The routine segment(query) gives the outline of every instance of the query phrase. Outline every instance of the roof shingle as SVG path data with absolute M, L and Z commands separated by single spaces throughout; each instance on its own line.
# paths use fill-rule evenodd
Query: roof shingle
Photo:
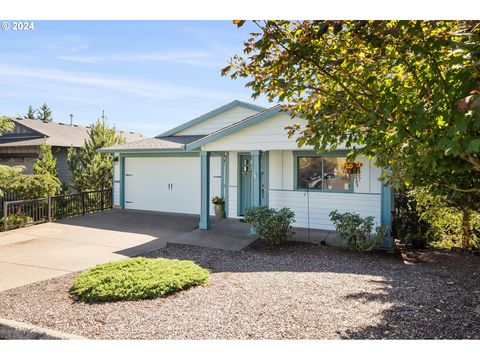
M 79 147 L 83 146 L 84 142 L 89 136 L 89 127 L 78 125 L 70 125 L 53 122 L 45 122 L 33 119 L 10 119 L 14 122 L 29 128 L 43 135 L 44 137 L 40 138 L 42 143 L 45 142 L 50 145 L 64 147 Z M 28 139 L 22 138 L 14 139 L 13 137 L 8 139 L 8 135 L 4 137 L 2 144 L 10 144 L 7 146 L 18 146 L 37 145 L 39 138 L 26 140 Z M 137 141 L 144 138 L 142 134 L 130 132 L 117 131 L 118 135 L 123 137 L 127 142 Z M 27 142 L 33 142 L 30 144 Z
M 190 143 L 198 140 L 204 136 L 198 135 L 193 135 L 191 136 L 175 136 L 157 137 L 144 139 L 128 143 L 117 145 L 110 147 L 102 149 L 104 151 L 131 150 L 152 150 L 156 149 L 161 150 L 183 150 L 185 146 Z

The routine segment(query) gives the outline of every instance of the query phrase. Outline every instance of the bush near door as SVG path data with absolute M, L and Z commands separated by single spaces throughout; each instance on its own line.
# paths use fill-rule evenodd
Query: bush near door
M 387 227 L 384 225 L 377 226 L 374 233 L 372 233 L 374 222 L 374 217 L 370 216 L 363 218 L 358 214 L 348 212 L 344 213 L 340 213 L 337 211 L 332 211 L 329 215 L 331 220 L 335 226 L 338 234 L 343 242 L 349 247 L 361 251 L 367 251 L 373 249 L 375 246 L 383 241 L 386 235 Z
M 251 224 L 259 236 L 263 238 L 267 247 L 272 247 L 277 246 L 291 239 L 295 233 L 292 230 L 291 225 L 294 221 L 295 213 L 286 207 L 278 210 L 262 206 L 260 207 L 255 207 L 247 209 L 245 213 L 245 222 Z

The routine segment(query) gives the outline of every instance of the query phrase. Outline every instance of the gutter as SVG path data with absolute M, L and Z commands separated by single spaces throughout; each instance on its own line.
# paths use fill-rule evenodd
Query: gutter
M 182 152 L 186 151 L 186 145 L 182 145 L 182 148 L 169 149 L 143 148 L 145 149 L 137 148 L 130 149 L 114 148 L 102 148 L 97 150 L 98 152 L 103 153 L 113 153 L 117 152 L 122 153 L 140 153 L 138 152 L 145 153 L 169 153 Z

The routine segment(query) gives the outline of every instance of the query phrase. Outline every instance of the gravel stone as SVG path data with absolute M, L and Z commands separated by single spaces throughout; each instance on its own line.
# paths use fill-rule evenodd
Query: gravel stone
M 344 249 L 296 243 L 286 245 L 279 249 L 266 250 L 254 245 L 242 251 L 228 251 L 180 245 L 171 245 L 143 256 L 189 259 L 211 270 L 209 285 L 197 287 L 158 299 L 97 304 L 83 304 L 69 297 L 68 291 L 78 273 L 44 281 L 0 293 L 0 317 L 28 323 L 64 332 L 97 339 L 373 339 L 480 339 L 480 260 L 478 256 L 429 250 L 418 252 L 406 252 L 397 256 L 384 253 L 358 253 Z

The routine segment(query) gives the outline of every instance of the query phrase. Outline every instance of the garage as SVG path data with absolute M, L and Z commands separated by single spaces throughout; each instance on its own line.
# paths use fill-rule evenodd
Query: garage
M 201 189 L 200 171 L 200 160 L 199 156 L 179 157 L 125 157 L 125 208 L 130 209 L 192 214 L 200 214 Z M 221 157 L 211 157 L 210 178 L 210 198 L 217 195 L 221 195 Z M 213 205 L 210 212 L 213 213 Z

